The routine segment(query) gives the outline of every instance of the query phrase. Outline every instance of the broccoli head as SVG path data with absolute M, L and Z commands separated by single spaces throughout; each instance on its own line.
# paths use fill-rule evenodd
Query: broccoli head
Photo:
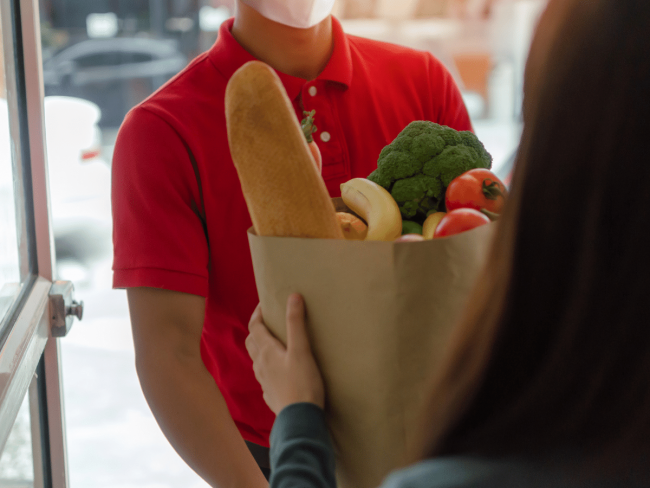
M 457 131 L 451 128 L 427 121 L 415 121 L 410 124 L 396 137 L 394 141 L 383 149 L 379 157 L 377 169 L 367 178 L 388 190 L 400 207 L 403 218 L 422 223 L 430 210 L 444 210 L 444 197 L 446 188 L 454 178 L 473 168 L 491 168 L 492 158 L 478 139 L 471 131 Z
M 423 174 L 418 174 L 411 177 L 395 181 L 391 191 L 391 194 L 400 207 L 402 215 L 408 218 L 417 217 L 419 213 L 426 215 L 426 213 L 437 200 L 436 196 L 440 194 L 442 190 L 442 184 L 440 179 L 431 177 Z
M 477 167 L 482 167 L 476 165 L 480 160 L 476 152 L 472 148 L 465 146 L 460 145 L 456 146 L 448 146 L 440 155 L 426 163 L 423 168 L 423 173 L 431 177 L 437 177 L 441 182 L 445 189 L 453 179 L 465 172 Z

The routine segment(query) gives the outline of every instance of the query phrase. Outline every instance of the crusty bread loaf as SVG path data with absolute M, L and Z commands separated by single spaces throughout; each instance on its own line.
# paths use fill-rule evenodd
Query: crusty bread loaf
M 292 105 L 278 76 L 272 68 L 260 61 L 251 61 L 237 70 L 226 87 L 225 107 L 228 137 L 231 153 L 256 233 L 261 236 L 276 236 L 344 239 L 335 209 L 323 180 L 318 171 Z

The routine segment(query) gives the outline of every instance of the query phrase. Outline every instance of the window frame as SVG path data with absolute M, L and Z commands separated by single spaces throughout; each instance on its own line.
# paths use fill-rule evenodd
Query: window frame
M 38 422 L 32 424 L 35 458 L 35 486 L 47 488 L 68 488 L 68 473 L 59 343 L 51 334 L 51 315 L 49 295 L 55 274 L 54 243 L 51 221 L 45 142 L 43 98 L 44 99 L 39 9 L 38 0 L 0 0 L 4 52 L 13 54 L 13 60 L 5 59 L 8 91 L 12 82 L 15 96 L 8 97 L 12 143 L 16 149 L 17 165 L 20 170 L 18 176 L 23 185 L 23 204 L 27 251 L 27 279 L 20 298 L 15 304 L 7 322 L 8 326 L 0 351 L 0 449 L 4 447 L 25 395 L 30 394 L 31 408 Z

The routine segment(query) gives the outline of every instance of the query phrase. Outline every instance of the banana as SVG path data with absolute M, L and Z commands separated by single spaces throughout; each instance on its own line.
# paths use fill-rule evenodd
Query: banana
M 436 212 L 429 215 L 426 219 L 423 224 L 423 230 L 422 235 L 427 239 L 433 239 L 434 234 L 435 230 L 439 223 L 446 214 L 445 212 Z
M 345 204 L 354 212 L 363 218 L 368 223 L 368 231 L 365 240 L 372 240 L 391 241 L 402 235 L 402 220 L 399 207 L 389 192 L 379 185 L 367 179 L 361 178 L 355 178 L 341 184 L 341 196 Z

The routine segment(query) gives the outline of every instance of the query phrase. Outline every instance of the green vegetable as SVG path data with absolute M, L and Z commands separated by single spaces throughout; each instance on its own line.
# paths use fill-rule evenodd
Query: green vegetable
M 393 142 L 382 150 L 378 160 L 378 168 L 367 178 L 387 189 L 398 204 L 403 218 L 421 224 L 431 211 L 445 211 L 445 189 L 453 179 L 467 171 L 476 168 L 491 168 L 492 158 L 478 139 L 471 131 L 459 131 L 427 121 L 415 121 L 408 125 L 396 138 Z
M 402 235 L 409 234 L 422 234 L 424 228 L 420 224 L 416 222 L 403 220 L 402 223 Z
M 308 143 L 313 142 L 313 133 L 318 129 L 314 124 L 314 119 L 316 111 L 312 110 L 311 112 L 303 111 L 303 115 L 306 117 L 301 121 L 301 128 L 306 138 Z

